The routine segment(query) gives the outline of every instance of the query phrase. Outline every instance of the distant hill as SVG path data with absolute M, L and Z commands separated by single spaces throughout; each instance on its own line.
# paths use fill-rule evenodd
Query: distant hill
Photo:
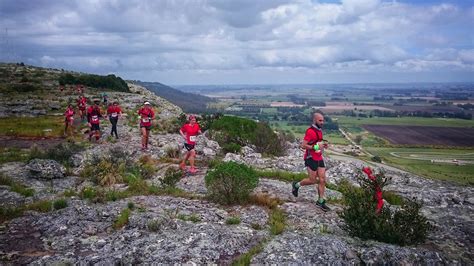
M 142 86 L 153 92 L 159 96 L 182 108 L 184 112 L 191 113 L 199 113 L 207 111 L 207 104 L 216 100 L 202 95 L 185 92 L 181 91 L 157 82 L 142 82 L 138 81 L 137 84 Z

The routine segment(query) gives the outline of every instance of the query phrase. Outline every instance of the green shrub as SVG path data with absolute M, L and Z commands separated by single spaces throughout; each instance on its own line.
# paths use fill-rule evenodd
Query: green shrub
M 144 155 L 146 156 L 142 156 L 139 160 L 139 172 L 143 180 L 144 179 L 149 179 L 153 177 L 157 170 L 155 166 L 155 163 L 153 159 L 148 155 Z
M 212 122 L 210 129 L 210 136 L 218 142 L 221 146 L 235 151 L 237 146 L 227 146 L 232 143 L 242 146 L 252 144 L 256 146 L 256 150 L 261 153 L 278 156 L 284 154 L 285 140 L 283 137 L 276 134 L 267 123 L 261 122 L 257 122 L 248 119 L 231 116 L 224 116 Z
M 205 183 L 208 191 L 208 195 L 210 199 L 218 203 L 225 204 L 234 204 L 243 202 L 247 200 L 251 191 L 258 185 L 258 177 L 255 170 L 245 165 L 234 162 L 224 162 L 216 166 L 216 168 L 208 172 L 205 178 Z
M 344 200 L 347 206 L 340 215 L 345 221 L 345 228 L 351 235 L 364 239 L 372 239 L 388 243 L 403 245 L 410 245 L 424 242 L 427 236 L 428 232 L 432 227 L 425 217 L 419 213 L 421 204 L 413 200 L 404 200 L 403 204 L 399 210 L 392 211 L 389 207 L 384 206 L 378 214 L 376 210 L 377 203 L 374 198 L 374 183 L 363 176 L 359 174 L 358 178 L 361 188 L 345 185 L 343 188 Z M 382 189 L 387 180 L 382 173 L 376 175 L 378 183 Z
M 113 147 L 100 156 L 94 155 L 88 160 L 86 162 L 84 168 L 81 173 L 81 176 L 89 179 L 95 183 L 104 186 L 108 186 L 122 182 L 127 172 L 136 171 L 140 168 L 135 164 L 126 151 L 119 147 Z
M 135 204 L 133 202 L 129 201 L 127 204 L 127 208 L 131 210 L 133 210 L 135 208 Z
M 162 221 L 157 219 L 154 219 L 147 222 L 147 229 L 152 232 L 156 232 L 159 231 L 162 225 Z
M 26 209 L 41 212 L 47 212 L 51 211 L 53 207 L 53 203 L 51 201 L 47 200 L 41 200 L 28 205 L 27 205 Z
M 68 206 L 66 199 L 58 199 L 54 201 L 53 204 L 54 209 L 57 210 L 65 208 Z
M 240 224 L 240 221 L 241 223 L 240 217 L 234 216 L 236 217 L 230 217 L 226 219 L 226 224 L 231 225 Z
M 404 198 L 401 196 L 392 191 L 383 191 L 383 199 L 385 199 L 389 204 L 394 205 L 403 205 L 404 201 Z
M 5 206 L 7 207 L 1 207 L 0 205 L 0 224 L 4 222 L 5 221 L 16 218 L 22 216 L 25 210 L 25 208 L 21 207 L 11 207 Z
M 236 153 L 240 152 L 241 148 L 241 145 L 237 144 L 238 143 L 234 143 L 230 142 L 232 143 L 227 143 L 222 145 L 222 151 L 225 153 Z
M 269 216 L 270 233 L 273 235 L 277 235 L 281 234 L 284 230 L 286 226 L 286 216 L 284 212 L 280 209 L 279 208 L 275 208 L 271 210 L 270 217 Z
M 201 219 L 199 215 L 195 214 L 187 215 L 183 214 L 179 214 L 178 213 L 177 218 L 184 221 L 190 221 L 194 223 L 197 223 L 201 221 Z
M 130 92 L 127 83 L 123 79 L 112 74 L 105 76 L 96 75 L 92 74 L 88 74 L 74 75 L 68 73 L 66 74 L 61 74 L 58 80 L 61 85 L 66 85 L 71 84 L 75 85 L 78 84 L 82 84 L 91 87 L 98 88 L 109 89 L 122 92 Z
M 10 186 L 10 190 L 17 193 L 22 195 L 26 197 L 30 197 L 34 195 L 35 191 L 34 189 L 30 188 L 27 187 L 20 183 L 16 182 L 9 177 L 6 176 L 1 173 L 0 174 L 0 185 L 3 185 Z
M 263 228 L 260 224 L 256 223 L 252 223 L 251 225 L 252 229 L 257 230 L 262 230 Z
M 84 199 L 92 199 L 96 197 L 97 193 L 96 189 L 92 187 L 84 187 L 81 192 L 80 195 L 81 198 Z
M 381 163 L 382 162 L 382 158 L 381 157 L 376 155 L 376 156 L 371 157 L 371 160 L 374 162 Z
M 50 159 L 55 160 L 63 164 L 67 165 L 71 165 L 71 157 L 75 154 L 84 150 L 85 148 L 84 146 L 68 142 L 64 142 L 66 143 L 61 143 L 53 147 L 52 147 L 45 151 L 41 151 L 38 147 L 34 146 L 30 151 L 30 159 L 36 158 L 45 159 Z
M 178 146 L 175 146 L 171 147 L 167 147 L 165 151 L 165 153 L 168 158 L 172 158 L 176 159 L 180 157 L 180 148 Z
M 169 167 L 166 171 L 164 177 L 161 179 L 160 180 L 162 187 L 175 187 L 176 185 L 182 177 L 183 176 L 183 172 L 181 169 L 173 167 Z
M 129 217 L 131 212 L 130 209 L 126 208 L 127 209 L 123 209 L 113 224 L 113 228 L 117 230 L 125 226 L 129 221 Z

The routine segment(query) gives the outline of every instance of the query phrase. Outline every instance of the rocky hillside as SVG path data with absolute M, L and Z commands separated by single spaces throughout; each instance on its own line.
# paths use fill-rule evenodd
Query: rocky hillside
M 474 260 L 472 247 L 474 226 L 472 216 L 474 204 L 473 189 L 425 179 L 402 172 L 386 170 L 393 182 L 387 188 L 400 196 L 415 197 L 424 202 L 422 211 L 434 226 L 425 244 L 405 247 L 373 241 L 364 241 L 350 236 L 344 229 L 344 222 L 337 213 L 344 208 L 340 191 L 328 189 L 328 195 L 333 211 L 323 212 L 314 204 L 316 192 L 312 187 L 303 187 L 298 198 L 292 196 L 290 183 L 271 175 L 272 171 L 303 172 L 302 155 L 296 143 L 289 143 L 286 156 L 269 158 L 255 151 L 254 147 L 243 147 L 240 154 L 223 153 L 218 143 L 208 138 L 206 134 L 199 136 L 197 145 L 199 174 L 178 178 L 176 186 L 164 186 L 173 176 L 172 169 L 177 167 L 179 155 L 183 154 L 182 139 L 173 129 L 174 121 L 181 110 L 139 86 L 130 85 L 131 93 L 108 92 L 110 98 L 119 98 L 123 106 L 131 110 L 145 99 L 152 100 L 160 110 L 160 122 L 169 126 L 167 131 L 154 131 L 151 135 L 150 151 L 140 151 L 140 133 L 131 115 L 120 120 L 118 128 L 120 138 L 115 140 L 105 135 L 99 143 L 88 143 L 80 136 L 47 153 L 26 149 L 21 150 L 25 156 L 12 156 L 0 165 L 0 264 L 139 264 L 162 263 L 230 264 L 237 261 L 257 264 L 472 264 Z M 220 160 L 242 162 L 270 174 L 260 176 L 258 187 L 253 192 L 252 201 L 244 205 L 223 206 L 208 200 L 204 177 L 215 162 Z M 328 158 L 328 178 L 331 185 L 344 178 L 354 183 L 356 174 L 364 162 Z M 62 105 L 67 99 L 67 95 L 48 96 L 39 93 L 38 104 L 42 104 L 46 113 L 58 111 L 48 109 L 51 103 Z M 116 180 L 113 185 L 99 185 L 98 176 Z M 12 115 L 12 106 L 4 107 L 5 101 L 1 103 L 5 115 Z M 105 120 L 102 124 L 104 132 L 109 132 L 111 126 Z M 31 109 L 21 110 L 33 116 L 39 116 Z M 86 90 L 87 95 L 94 96 L 92 90 Z M 121 181 L 119 173 L 125 173 Z

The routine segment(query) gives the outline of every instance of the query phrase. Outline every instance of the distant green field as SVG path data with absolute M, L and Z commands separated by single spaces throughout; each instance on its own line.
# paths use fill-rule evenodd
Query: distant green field
M 263 108 L 261 109 L 262 113 L 272 114 L 276 114 L 278 113 L 277 108 Z
M 450 181 L 465 185 L 474 185 L 474 155 L 473 151 L 467 150 L 441 149 L 417 148 L 385 148 L 365 147 L 372 154 L 380 156 L 385 163 L 425 177 L 442 180 Z M 455 159 L 461 161 L 468 161 L 472 164 L 456 165 L 452 163 L 438 162 L 445 160 L 451 161 Z M 434 159 L 434 163 L 430 161 Z
M 334 116 L 333 119 L 337 119 L 338 125 L 348 127 L 354 126 L 369 125 L 400 125 L 429 126 L 452 127 L 474 127 L 474 120 L 469 120 L 446 118 L 433 118 L 411 117 L 402 117 L 398 118 L 384 117 L 362 118 L 343 116 Z

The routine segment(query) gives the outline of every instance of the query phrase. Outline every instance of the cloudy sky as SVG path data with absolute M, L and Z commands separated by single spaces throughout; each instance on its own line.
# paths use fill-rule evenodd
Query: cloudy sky
M 0 0 L 0 61 L 21 61 L 32 65 L 67 69 L 102 74 L 115 73 L 125 78 L 174 84 L 335 83 L 384 82 L 431 82 L 474 81 L 474 0 L 325 0 L 106 0 Z

